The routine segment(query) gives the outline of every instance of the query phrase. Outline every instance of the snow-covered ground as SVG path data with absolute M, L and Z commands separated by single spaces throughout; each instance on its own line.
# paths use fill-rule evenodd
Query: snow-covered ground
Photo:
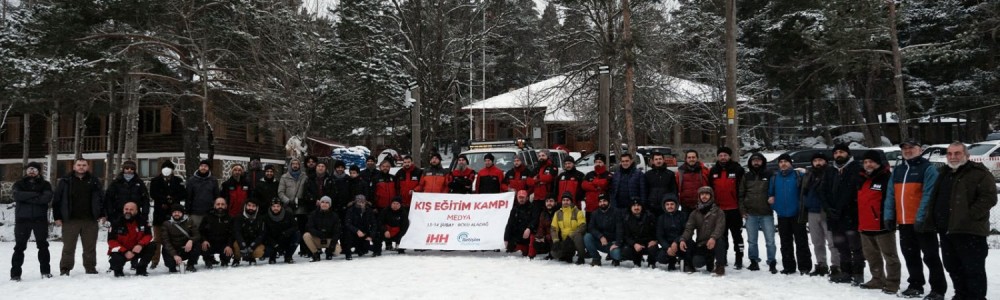
M 634 268 L 627 262 L 620 268 L 579 266 L 538 259 L 532 260 L 504 253 L 428 252 L 399 255 L 391 253 L 379 258 L 363 257 L 348 262 L 339 257 L 331 261 L 309 263 L 299 257 L 293 265 L 286 264 L 247 266 L 236 268 L 199 269 L 196 273 L 168 274 L 162 265 L 146 277 L 115 278 L 107 273 L 106 244 L 98 243 L 99 275 L 84 275 L 78 256 L 76 268 L 70 277 L 59 276 L 44 280 L 39 277 L 34 245 L 29 245 L 22 282 L 0 281 L 4 299 L 86 299 L 131 296 L 146 299 L 194 299 L 220 296 L 230 299 L 258 299 L 265 295 L 279 295 L 283 298 L 298 299 L 328 299 L 361 294 L 373 299 L 495 299 L 515 297 L 519 299 L 551 299 L 555 296 L 566 299 L 599 299 L 612 295 L 620 299 L 649 298 L 664 295 L 710 299 L 897 299 L 893 296 L 840 284 L 831 284 L 824 278 L 727 269 L 727 276 L 719 278 L 703 273 L 688 274 L 662 269 Z M 0 269 L 9 270 L 12 242 L 0 243 Z M 988 273 L 1000 269 L 1000 250 L 992 250 L 986 262 Z M 993 273 L 990 278 L 988 298 L 1000 299 L 1000 282 Z M 57 271 L 62 243 L 54 241 L 51 245 L 53 271 Z M 906 271 L 903 267 L 903 283 L 905 288 Z M 949 286 L 949 298 L 953 292 Z

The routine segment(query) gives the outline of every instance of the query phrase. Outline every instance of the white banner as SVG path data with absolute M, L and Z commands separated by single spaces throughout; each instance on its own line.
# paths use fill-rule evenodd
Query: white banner
M 409 212 L 410 227 L 402 238 L 399 247 L 405 249 L 454 250 L 491 250 L 504 248 L 504 233 L 514 200 L 515 194 L 511 192 L 492 194 L 454 194 L 432 193 L 414 193 Z

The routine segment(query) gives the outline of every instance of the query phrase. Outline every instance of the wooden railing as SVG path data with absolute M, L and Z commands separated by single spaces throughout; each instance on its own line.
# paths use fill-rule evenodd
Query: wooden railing
M 107 152 L 106 142 L 107 144 L 107 137 L 103 136 L 85 136 L 81 138 L 80 149 L 82 153 L 103 152 Z M 61 154 L 70 153 L 74 153 L 74 137 L 58 137 L 57 151 Z M 50 143 L 46 143 L 47 148 Z

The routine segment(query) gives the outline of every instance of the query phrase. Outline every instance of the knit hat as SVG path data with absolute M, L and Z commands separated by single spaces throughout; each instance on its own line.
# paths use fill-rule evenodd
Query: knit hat
M 839 150 L 842 151 L 850 153 L 850 150 L 847 144 L 845 144 L 841 143 L 834 146 L 832 150 L 834 153 Z
M 698 195 L 706 193 L 711 194 L 715 195 L 714 194 L 714 190 L 711 187 L 707 186 L 703 186 L 698 189 Z
M 127 168 L 135 170 L 137 169 L 137 166 L 135 162 L 130 160 L 128 160 L 122 163 L 122 169 L 126 169 Z
M 602 193 L 598 195 L 598 199 L 599 201 L 603 200 L 606 201 L 610 201 L 609 196 L 609 195 L 605 193 Z
M 464 160 L 468 161 L 467 157 L 465 156 L 467 155 L 462 154 L 460 155 L 459 155 L 457 159 L 460 160 Z
M 271 205 L 276 204 L 284 204 L 282 200 L 278 197 L 274 197 L 271 201 Z
M 212 161 L 207 159 L 200 161 L 199 166 L 200 168 L 200 165 L 208 165 L 210 168 L 212 164 Z
M 725 153 L 731 156 L 733 152 L 731 148 L 727 147 L 723 146 L 724 147 L 719 147 L 717 151 L 717 154 Z
M 492 153 L 486 153 L 484 156 L 484 160 L 488 160 L 493 161 L 495 160 L 495 158 Z
M 330 204 L 328 203 L 332 203 L 332 199 L 328 196 L 324 196 L 319 199 L 320 204 L 324 202 Z
M 606 155 L 605 155 L 601 153 L 598 153 L 594 155 L 594 160 L 597 161 L 599 160 L 603 162 L 607 163 L 607 160 Z
M 30 168 L 34 168 L 40 172 L 41 172 L 42 168 L 42 165 L 38 162 L 29 162 L 25 167 L 25 169 Z
M 812 160 L 818 159 L 829 160 L 825 154 L 821 152 L 816 152 L 818 153 L 814 153 L 811 159 Z
M 431 158 L 437 158 L 438 160 L 442 160 L 442 158 L 440 154 L 436 152 L 431 154 Z
M 562 194 L 562 198 L 565 199 L 572 199 L 574 198 L 572 194 L 573 193 L 571 193 L 567 191 Z
M 758 159 L 762 161 L 762 163 L 767 163 L 767 162 L 766 158 L 762 154 L 758 152 L 754 152 L 750 157 L 748 160 L 748 165 L 750 162 L 751 164 L 753 160 Z
M 173 213 L 174 211 L 178 211 L 185 212 L 185 208 L 183 205 L 179 204 L 172 204 L 170 212 Z
M 165 160 L 161 165 L 161 169 L 164 168 L 166 168 L 175 169 L 175 165 L 172 161 L 168 160 Z
M 373 156 L 370 156 L 366 157 L 366 162 L 370 161 L 373 162 L 377 162 L 377 159 Z
M 346 168 L 346 164 L 342 161 L 340 160 L 336 160 L 333 165 L 334 169 L 339 168 Z
M 792 160 L 790 155 L 786 153 L 782 153 L 784 154 L 779 155 L 777 159 L 777 161 L 786 161 L 791 162 Z
M 262 168 L 266 171 L 267 170 L 272 170 L 272 171 L 274 170 L 274 166 L 272 165 L 267 165 Z
M 634 206 L 637 205 L 641 206 L 644 204 L 637 198 L 632 200 L 630 206 Z
M 913 138 L 910 138 L 903 141 L 899 144 L 900 147 L 909 146 L 921 146 L 921 145 L 917 140 Z
M 567 156 L 564 160 L 564 163 L 568 162 L 570 163 L 574 163 L 575 165 L 575 161 L 571 156 Z
M 397 202 L 402 204 L 403 200 L 402 197 L 398 196 L 396 196 L 391 199 L 391 202 Z
M 666 197 L 663 199 L 663 203 L 665 204 L 671 202 L 675 203 L 676 205 L 678 202 L 678 200 L 673 197 Z
M 875 150 L 867 150 L 863 155 L 863 159 L 866 160 L 871 160 L 881 166 L 882 162 L 881 161 L 881 154 L 879 151 Z
M 360 172 L 360 170 L 359 166 L 355 165 L 353 165 L 349 167 L 349 171 L 355 171 Z

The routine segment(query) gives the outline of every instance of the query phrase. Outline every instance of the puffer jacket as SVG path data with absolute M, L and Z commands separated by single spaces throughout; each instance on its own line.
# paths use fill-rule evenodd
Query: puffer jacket
M 399 186 L 399 193 L 403 199 L 403 206 L 409 207 L 412 200 L 412 194 L 409 192 L 415 190 L 423 176 L 423 170 L 412 165 L 409 169 L 404 168 L 397 171 L 395 175 Z
M 185 216 L 180 220 L 169 219 L 162 224 L 162 232 L 164 233 L 163 242 L 163 251 L 168 257 L 177 255 L 184 249 L 182 249 L 188 241 L 192 241 L 194 247 L 197 247 L 201 239 L 199 228 L 195 227 L 193 221 L 189 219 L 187 215 L 183 215 Z
M 686 228 L 686 224 L 688 219 L 688 214 L 679 210 L 672 212 L 665 212 L 658 218 L 656 228 L 656 236 L 659 244 L 663 247 L 668 247 L 673 243 L 679 243 Z
M 148 246 L 152 240 L 151 230 L 147 223 L 145 218 L 138 216 L 129 220 L 122 218 L 118 218 L 112 222 L 107 238 L 108 244 L 108 254 L 115 253 L 125 253 L 131 250 L 137 245 L 144 247 Z
M 916 224 L 917 215 L 927 214 L 921 210 L 930 202 L 940 171 L 924 157 L 917 157 L 909 160 L 905 160 L 894 168 L 892 175 L 885 205 L 885 216 L 890 217 L 899 224 Z
M 14 183 L 12 190 L 13 198 L 16 203 L 15 216 L 15 221 L 24 222 L 32 222 L 37 221 L 44 222 L 48 220 L 48 209 L 49 205 L 52 201 L 53 196 L 51 184 L 40 176 L 34 178 L 26 177 Z
M 574 206 L 570 207 L 564 207 L 555 213 L 552 219 L 552 225 L 551 227 L 553 240 L 564 240 L 586 229 L 586 222 L 585 213 Z
M 612 176 L 611 185 L 611 192 L 609 196 L 610 205 L 622 210 L 626 210 L 630 207 L 632 202 L 636 200 L 643 202 L 645 201 L 641 198 L 646 196 L 646 184 L 643 173 L 634 165 L 626 169 L 619 168 Z
M 547 160 L 540 163 L 532 173 L 532 177 L 528 178 L 527 185 L 529 191 L 533 191 L 533 201 L 545 201 L 548 196 L 550 195 L 552 190 L 556 189 L 555 185 L 558 174 L 558 170 L 552 164 L 550 160 Z
M 682 239 L 686 241 L 692 241 L 695 232 L 697 232 L 697 241 L 698 246 L 705 246 L 709 239 L 713 239 L 717 240 L 721 239 L 726 232 L 725 214 L 715 203 L 714 194 L 713 197 L 706 205 L 695 210 L 691 213 L 685 227 Z
M 654 167 L 645 173 L 645 181 L 647 193 L 645 197 L 646 201 L 646 209 L 655 210 L 659 213 L 663 213 L 663 202 L 667 199 L 677 200 L 677 183 L 675 173 L 664 166 L 659 167 Z
M 414 190 L 415 192 L 438 193 L 447 193 L 449 184 L 448 179 L 448 172 L 439 165 L 437 166 L 432 166 L 426 169 L 423 174 L 418 185 Z
M 967 234 L 981 236 L 986 236 L 990 234 L 990 211 L 997 203 L 997 191 L 995 183 L 995 178 L 990 171 L 982 163 L 969 161 L 958 169 L 953 176 L 955 176 L 949 199 L 948 224 L 936 224 L 934 216 L 935 201 L 939 199 L 936 190 L 921 213 L 917 217 L 917 230 L 923 232 L 934 232 L 945 231 L 951 234 Z M 939 173 L 951 172 L 950 168 L 946 165 L 939 168 Z
M 651 241 L 656 241 L 656 221 L 653 215 L 643 210 L 638 216 L 629 211 L 623 218 L 622 226 L 620 226 L 621 234 L 619 233 L 620 245 L 628 247 L 637 244 L 645 246 Z
M 274 214 L 269 208 L 265 208 L 264 219 L 264 228 L 266 229 L 265 238 L 265 243 L 273 245 L 278 243 L 288 238 L 295 238 L 297 231 L 297 225 L 295 216 L 285 206 L 278 214 Z
M 186 208 L 188 214 L 203 215 L 208 214 L 213 208 L 215 198 L 220 194 L 220 190 L 218 180 L 212 176 L 210 171 L 203 177 L 196 172 L 186 181 L 187 199 L 185 202 Z
M 116 216 L 120 215 L 124 204 L 130 202 L 136 203 L 139 209 L 139 214 L 144 216 L 148 215 L 150 208 L 150 200 L 148 191 L 144 182 L 137 176 L 133 177 L 132 180 L 126 181 L 121 173 L 115 179 L 108 187 L 104 196 L 106 213 L 109 216 Z
M 679 204 L 686 210 L 690 210 L 697 206 L 698 198 L 698 189 L 703 186 L 709 186 L 708 176 L 709 170 L 703 163 L 699 162 L 696 165 L 692 166 L 685 163 L 678 167 L 677 176 L 678 196 Z
M 567 192 L 572 195 L 576 205 L 579 206 L 581 202 L 585 199 L 583 190 L 582 189 L 582 183 L 584 180 L 584 174 L 576 169 L 575 168 L 565 171 L 557 176 L 557 189 L 553 190 L 558 192 L 556 194 L 550 194 L 548 198 L 558 199 Z
M 244 205 L 244 212 L 239 216 L 234 219 L 233 228 L 234 226 L 234 239 L 239 245 L 241 249 L 253 248 L 264 243 L 265 234 L 266 230 L 263 218 L 265 214 L 258 211 L 251 215 L 247 213 Z
M 745 173 L 744 168 L 735 162 L 730 161 L 724 164 L 720 162 L 715 164 L 709 171 L 709 186 L 713 187 L 716 193 L 717 204 L 723 210 L 732 210 L 739 209 L 740 205 L 739 201 L 738 192 L 739 184 Z
M 864 180 L 857 190 L 858 212 L 858 231 L 865 233 L 875 233 L 888 231 L 883 221 L 883 207 L 890 176 L 889 168 L 880 168 L 872 173 L 862 172 L 860 175 Z
M 314 238 L 325 239 L 338 239 L 341 235 L 341 221 L 337 213 L 332 209 L 325 211 L 316 209 L 308 219 L 306 228 L 308 233 Z
M 289 171 L 282 175 L 279 181 L 278 190 L 278 196 L 286 207 L 294 211 L 289 214 L 306 214 L 306 208 L 302 206 L 304 203 L 303 195 L 305 191 L 305 184 L 309 177 L 304 170 L 299 170 L 301 172 L 297 180 Z M 271 203 L 269 201 L 263 203 Z
M 589 213 L 598 209 L 599 203 L 599 195 L 608 191 L 611 177 L 609 172 L 607 172 L 606 168 L 595 168 L 595 170 L 588 173 L 584 178 L 584 180 L 581 186 L 584 192 L 585 211 Z
M 768 202 L 768 191 L 771 177 L 773 176 L 773 172 L 767 169 L 766 164 L 758 168 L 750 167 L 748 172 L 741 178 L 741 182 L 739 186 L 740 210 L 746 214 L 756 216 L 769 216 L 773 214 L 771 206 Z M 763 161 L 763 155 L 756 153 L 751 156 L 751 160 L 758 155 Z
M 234 241 L 234 222 L 228 211 L 227 212 L 220 214 L 214 211 L 213 212 L 205 216 L 200 226 L 198 231 L 204 241 L 208 241 L 210 244 L 217 245 L 232 245 Z
M 609 207 L 605 210 L 598 209 L 591 213 L 591 219 L 588 223 L 588 231 L 594 238 L 599 239 L 603 237 L 610 242 L 620 246 L 621 239 L 620 234 L 622 231 L 621 213 L 613 207 Z

